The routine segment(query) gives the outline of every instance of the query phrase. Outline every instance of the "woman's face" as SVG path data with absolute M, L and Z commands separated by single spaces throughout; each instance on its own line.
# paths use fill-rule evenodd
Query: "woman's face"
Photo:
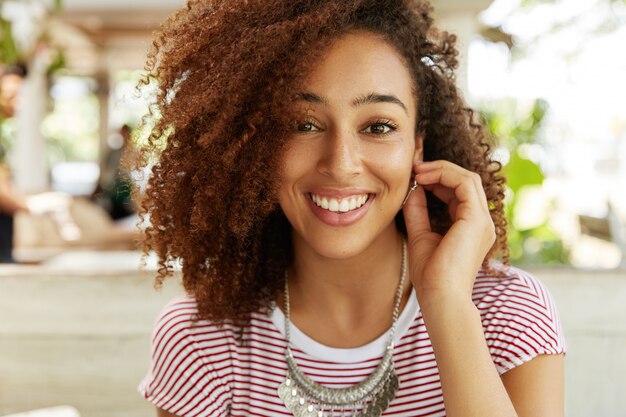
M 280 205 L 295 232 L 294 240 L 305 243 L 321 256 L 338 259 L 353 256 L 363 251 L 384 233 L 394 233 L 394 218 L 400 209 L 410 183 L 413 161 L 421 158 L 421 141 L 415 138 L 416 108 L 412 78 L 399 53 L 378 35 L 365 32 L 354 32 L 335 40 L 321 60 L 315 62 L 304 81 L 298 104 L 303 115 L 294 130 L 282 160 L 279 199 Z

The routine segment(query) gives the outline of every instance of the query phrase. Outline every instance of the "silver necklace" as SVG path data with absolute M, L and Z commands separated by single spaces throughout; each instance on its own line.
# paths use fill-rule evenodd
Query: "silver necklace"
M 377 368 L 366 379 L 351 387 L 336 389 L 323 386 L 309 378 L 298 366 L 292 353 L 290 337 L 290 311 L 288 282 L 286 273 L 284 290 L 285 334 L 287 344 L 285 355 L 288 371 L 285 379 L 278 388 L 278 394 L 284 403 L 287 409 L 291 411 L 295 417 L 330 417 L 339 412 L 341 416 L 364 417 L 379 417 L 394 398 L 399 387 L 399 381 L 393 366 L 394 333 L 396 329 L 400 305 L 407 267 L 406 256 L 406 243 L 403 239 L 402 263 L 400 280 L 395 297 L 392 325 L 389 331 L 389 340 L 382 359 Z

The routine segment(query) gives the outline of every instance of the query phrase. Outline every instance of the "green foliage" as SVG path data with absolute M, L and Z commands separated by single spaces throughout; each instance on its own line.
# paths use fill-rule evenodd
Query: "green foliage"
M 62 50 L 57 50 L 47 70 L 47 76 L 51 76 L 56 72 L 66 67 L 66 62 L 65 55 Z
M 99 148 L 99 104 L 96 95 L 92 92 L 87 92 L 83 95 L 57 98 L 54 102 L 54 110 L 43 120 L 42 131 L 47 139 L 47 150 L 50 166 L 60 162 L 71 161 L 94 161 L 98 159 Z
M 523 150 L 530 145 L 537 146 L 537 134 L 548 109 L 547 103 L 542 100 L 535 100 L 529 108 L 523 108 L 518 101 L 500 102 L 493 106 L 494 110 L 484 112 L 488 127 L 492 135 L 499 139 L 502 146 L 509 154 L 509 159 L 503 169 L 507 180 L 508 196 L 505 208 L 509 226 L 509 244 L 511 251 L 511 260 L 516 263 L 537 264 L 561 264 L 568 263 L 568 253 L 561 239 L 548 223 L 550 204 L 538 204 L 535 198 L 543 196 L 541 189 L 545 176 L 538 163 L 528 158 Z
M 19 58 L 17 49 L 12 33 L 12 23 L 4 18 L 0 15 L 0 63 L 6 65 L 13 65 L 17 63 Z M 0 6 L 2 4 L 0 1 Z
M 7 66 L 15 65 L 19 64 L 26 65 L 31 57 L 27 56 L 26 52 L 18 50 L 12 31 L 12 22 L 5 19 L 0 13 L 0 65 Z M 65 66 L 65 58 L 61 50 L 57 48 L 54 58 L 47 71 L 49 75 Z M 56 14 L 62 10 L 62 0 L 54 0 L 53 10 Z M 47 37 L 44 33 L 42 41 L 48 41 Z M 0 8 L 4 2 L 4 0 L 0 0 Z
M 510 159 L 504 168 L 504 172 L 507 179 L 507 185 L 516 196 L 523 187 L 533 185 L 541 185 L 545 178 L 541 169 L 537 164 L 519 155 L 518 150 L 513 150 L 510 155 Z
M 557 1 L 555 0 L 521 0 L 520 5 L 520 7 L 527 7 L 532 6 L 537 4 L 554 3 Z
M 496 110 L 491 111 L 487 110 L 485 114 L 490 132 L 496 137 L 500 139 L 502 145 L 504 145 L 507 149 L 512 150 L 523 144 L 531 144 L 536 143 L 537 133 L 540 127 L 548 109 L 548 105 L 546 101 L 541 99 L 537 99 L 531 104 L 530 109 L 522 107 L 521 103 L 512 100 L 500 102 L 495 106 Z
M 543 224 L 530 230 L 518 230 L 514 228 L 510 228 L 509 233 L 509 243 L 511 250 L 511 260 L 518 263 L 533 264 L 569 264 L 568 253 L 561 239 L 551 227 L 547 224 Z

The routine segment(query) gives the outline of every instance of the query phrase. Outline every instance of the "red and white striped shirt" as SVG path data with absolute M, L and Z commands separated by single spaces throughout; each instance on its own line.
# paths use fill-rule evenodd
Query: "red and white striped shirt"
M 220 327 L 208 321 L 192 321 L 198 311 L 194 299 L 187 295 L 173 300 L 166 306 L 156 321 L 152 339 L 152 360 L 150 370 L 138 389 L 144 396 L 158 407 L 183 417 L 248 416 L 291 416 L 277 395 L 277 388 L 284 379 L 287 371 L 285 360 L 284 315 L 279 308 L 252 314 L 250 323 L 243 329 L 227 324 Z M 497 370 L 501 374 L 542 354 L 565 353 L 566 347 L 555 305 L 547 290 L 535 277 L 515 268 L 494 275 L 478 274 L 473 291 L 473 301 L 480 313 L 487 345 Z M 400 315 L 395 338 L 394 365 L 401 386 L 383 416 L 415 417 L 420 416 L 445 416 L 440 380 L 430 340 L 423 321 L 414 293 Z M 294 355 L 300 368 L 316 382 L 337 388 L 354 385 L 368 376 L 378 365 L 387 342 L 387 334 L 364 346 L 347 349 L 332 348 L 318 343 L 291 324 L 291 336 Z

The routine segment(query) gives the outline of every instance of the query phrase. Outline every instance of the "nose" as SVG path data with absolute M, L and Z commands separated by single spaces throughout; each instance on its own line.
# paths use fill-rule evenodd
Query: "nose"
M 328 136 L 324 138 L 322 154 L 318 164 L 318 168 L 319 172 L 326 176 L 330 177 L 339 182 L 345 181 L 355 177 L 362 173 L 363 167 L 362 163 L 361 144 L 357 135 L 345 129 L 328 132 Z

